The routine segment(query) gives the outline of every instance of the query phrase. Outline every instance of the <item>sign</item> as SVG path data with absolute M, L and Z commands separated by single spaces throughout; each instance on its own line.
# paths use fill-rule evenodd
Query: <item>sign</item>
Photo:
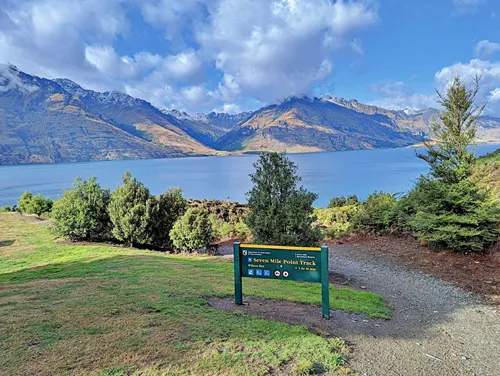
M 299 281 L 321 283 L 322 285 L 322 307 L 323 317 L 330 319 L 328 276 L 328 247 L 300 247 L 276 246 L 234 243 L 235 296 L 235 303 L 241 305 L 242 304 L 242 277 Z

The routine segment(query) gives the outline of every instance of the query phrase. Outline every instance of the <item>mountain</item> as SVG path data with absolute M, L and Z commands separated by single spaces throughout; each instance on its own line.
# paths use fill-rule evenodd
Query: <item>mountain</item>
M 194 139 L 181 129 L 175 126 L 176 119 L 165 115 L 145 101 L 117 92 L 99 93 L 84 89 L 75 83 L 65 79 L 50 80 L 23 73 L 13 66 L 0 66 L 0 164 L 70 162 L 100 160 L 173 157 L 195 155 L 210 155 L 217 154 L 214 150 Z
M 371 114 L 358 112 L 345 106 L 335 103 L 327 98 L 303 98 L 292 97 L 281 103 L 265 107 L 256 112 L 220 138 L 215 145 L 216 148 L 229 151 L 242 150 L 246 152 L 253 152 L 271 150 L 294 152 L 308 152 L 315 151 L 397 147 L 406 146 L 422 141 L 422 136 L 401 129 L 387 116 L 375 113 Z
M 200 113 L 193 115 L 173 109 L 161 109 L 162 113 L 174 117 L 177 121 L 175 124 L 189 135 L 210 147 L 214 147 L 220 137 L 233 128 L 235 125 L 251 116 L 253 112 L 245 112 L 233 115 L 225 113 L 219 113 L 211 112 L 208 114 L 204 114 Z
M 322 98 L 357 112 L 374 116 L 379 116 L 379 120 L 383 123 L 390 122 L 403 130 L 407 130 L 414 134 L 420 134 L 422 135 L 429 134 L 430 122 L 438 120 L 439 110 L 432 108 L 421 110 L 389 110 L 370 105 L 362 104 L 354 99 L 349 100 L 328 96 Z M 477 122 L 477 142 L 500 142 L 500 119 L 487 116 L 481 116 Z
M 254 112 L 246 112 L 234 115 L 216 112 L 191 114 L 174 109 L 158 109 L 147 102 L 119 92 L 98 92 L 85 89 L 69 79 L 45 79 L 19 71 L 15 66 L 0 66 L 0 164 L 73 162 L 82 161 L 172 157 L 202 155 L 218 155 L 233 152 L 283 151 L 296 152 L 401 147 L 420 143 L 429 133 L 429 125 L 439 112 L 435 109 L 395 111 L 330 96 L 318 98 L 292 97 L 280 103 L 269 105 Z M 485 142 L 500 142 L 500 118 L 483 117 L 478 120 L 477 140 Z

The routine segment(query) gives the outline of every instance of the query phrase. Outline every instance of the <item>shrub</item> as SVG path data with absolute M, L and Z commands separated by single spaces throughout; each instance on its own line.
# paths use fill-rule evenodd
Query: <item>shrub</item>
M 39 216 L 44 213 L 48 213 L 52 211 L 53 201 L 49 198 L 45 198 L 40 194 L 38 194 L 32 198 L 31 203 L 31 214 L 35 214 Z
M 126 172 L 122 179 L 123 185 L 116 188 L 111 195 L 111 199 L 108 207 L 108 211 L 112 225 L 112 234 L 117 240 L 122 241 L 129 245 L 146 245 L 152 243 L 154 230 L 155 222 L 159 208 L 159 202 L 158 198 L 151 196 L 149 190 L 145 187 L 143 183 L 131 177 L 130 173 Z
M 39 216 L 44 213 L 50 212 L 52 208 L 53 202 L 50 198 L 45 198 L 40 194 L 33 196 L 31 192 L 24 192 L 21 196 L 18 203 L 18 207 L 20 212 L 24 214 L 35 214 Z
M 162 249 L 170 249 L 173 247 L 169 234 L 175 223 L 187 210 L 187 200 L 182 195 L 182 190 L 179 188 L 169 188 L 167 192 L 164 193 L 157 198 L 158 203 L 158 207 L 154 214 L 155 214 L 155 219 L 152 228 L 152 238 L 151 242 L 154 247 Z
M 237 239 L 244 241 L 251 238 L 251 232 L 248 226 L 243 222 L 238 222 L 235 227 L 235 235 Z
M 442 181 L 434 179 L 433 180 L 422 178 L 413 192 L 409 195 L 413 201 L 413 208 L 415 215 L 408 221 L 409 225 L 416 233 L 418 239 L 427 242 L 432 246 L 441 248 L 442 247 L 465 253 L 470 252 L 483 252 L 499 238 L 500 210 L 497 204 L 487 198 L 471 180 L 463 180 L 454 184 L 448 184 Z
M 227 222 L 222 222 L 221 225 L 217 224 L 217 230 L 216 232 L 219 238 L 227 238 L 232 236 L 235 232 L 235 227 L 229 223 Z
M 31 192 L 24 192 L 20 197 L 20 198 L 17 205 L 18 207 L 19 212 L 23 214 L 28 213 L 30 212 L 31 208 L 31 203 L 33 196 Z
M 317 245 L 322 236 L 321 231 L 311 225 L 315 221 L 312 204 L 318 196 L 301 187 L 297 187 L 301 179 L 297 174 L 297 166 L 283 154 L 273 153 L 260 154 L 259 160 L 254 164 L 256 172 L 250 175 L 254 187 L 247 193 L 248 199 L 248 204 L 251 210 L 246 222 L 252 233 L 255 242 L 267 244 L 306 246 Z
M 351 205 L 355 205 L 359 204 L 359 200 L 357 196 L 355 195 L 349 195 L 346 199 L 344 196 L 336 197 L 332 198 L 328 206 L 328 208 L 342 207 L 342 206 Z
M 385 233 L 389 232 L 391 225 L 394 221 L 395 209 L 397 205 L 397 201 L 394 195 L 387 193 L 379 192 L 371 193 L 366 200 L 359 208 L 352 219 L 352 225 L 355 230 L 359 231 L 379 233 Z
M 237 223 L 244 220 L 248 215 L 249 209 L 247 205 L 229 201 L 215 200 L 189 200 L 189 206 L 202 209 L 206 211 L 210 214 L 214 215 L 216 219 L 235 225 Z
M 10 206 L 4 206 L 0 208 L 0 212 L 11 212 L 11 210 Z
M 196 251 L 202 249 L 207 250 L 211 242 L 213 242 L 215 236 L 213 230 L 212 223 L 207 212 L 197 208 L 189 208 L 183 216 L 176 221 L 170 233 L 170 237 L 175 248 L 180 251 Z
M 103 189 L 96 181 L 96 177 L 92 177 L 88 180 L 84 180 L 77 178 L 73 184 L 73 188 L 64 192 L 63 196 L 54 203 L 52 214 L 52 220 L 55 226 L 56 232 L 73 240 L 99 240 L 108 238 L 110 234 L 111 224 L 107 209 L 110 199 L 110 193 L 108 189 Z
M 323 231 L 326 237 L 331 238 L 338 238 L 349 233 L 351 230 L 351 223 L 353 216 L 358 212 L 358 205 L 345 205 L 345 206 L 326 208 L 328 209 L 315 209 L 315 213 L 319 224 L 323 227 Z
M 209 214 L 209 219 L 215 239 L 221 239 L 233 236 L 234 230 L 234 226 L 230 223 L 226 222 L 212 213 Z M 205 211 L 207 210 L 200 209 L 199 210 Z

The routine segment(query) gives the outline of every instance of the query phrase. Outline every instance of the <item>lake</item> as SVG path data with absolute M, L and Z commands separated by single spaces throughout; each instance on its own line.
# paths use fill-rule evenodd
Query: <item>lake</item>
M 132 175 L 145 183 L 152 193 L 157 194 L 164 192 L 169 186 L 182 187 L 185 197 L 199 199 L 229 199 L 242 202 L 246 201 L 245 194 L 252 186 L 248 175 L 254 170 L 252 165 L 257 159 L 258 155 L 243 155 L 239 156 L 177 158 L 173 159 L 135 160 L 56 164 L 0 166 L 0 205 L 14 205 L 23 191 L 29 191 L 56 199 L 62 194 L 62 190 L 70 188 L 76 176 L 87 178 L 95 175 L 102 186 L 114 189 L 121 181 L 121 177 L 125 171 L 130 171 Z M 297 163 L 304 187 L 320 195 L 314 206 L 326 206 L 333 196 L 355 194 L 362 198 L 376 190 L 394 193 L 402 193 L 410 189 L 419 175 L 428 172 L 427 164 L 415 156 L 416 148 L 400 148 L 395 149 L 361 150 L 353 151 L 294 154 L 288 156 Z M 500 145 L 479 145 L 476 149 L 476 155 L 482 155 L 500 148 Z

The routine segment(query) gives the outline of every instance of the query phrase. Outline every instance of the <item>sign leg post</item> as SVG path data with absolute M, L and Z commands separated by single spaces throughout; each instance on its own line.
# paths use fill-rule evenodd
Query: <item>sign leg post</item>
M 235 300 L 235 304 L 239 305 L 243 305 L 242 294 L 242 275 L 241 270 L 240 247 L 240 243 L 237 242 L 233 244 L 234 256 L 234 277 L 235 291 L 234 296 Z
M 321 246 L 321 274 L 322 296 L 322 314 L 325 319 L 330 319 L 329 291 L 328 272 L 328 246 Z

